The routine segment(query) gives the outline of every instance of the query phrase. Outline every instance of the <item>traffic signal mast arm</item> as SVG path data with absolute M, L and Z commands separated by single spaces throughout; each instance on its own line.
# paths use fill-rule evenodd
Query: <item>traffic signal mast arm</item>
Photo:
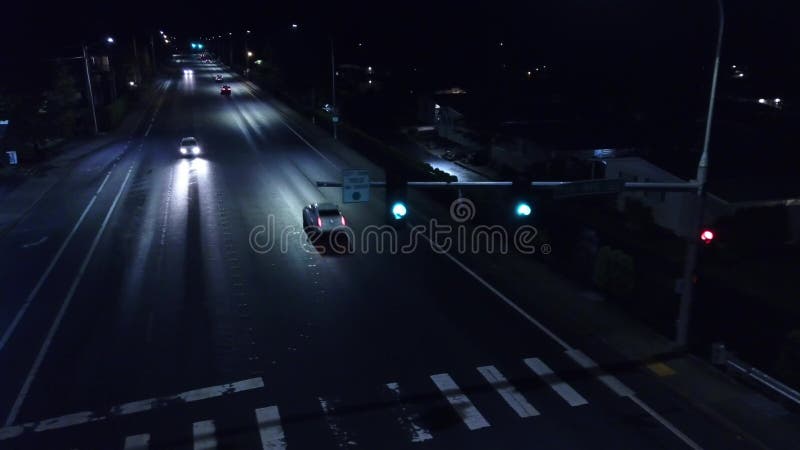
M 624 182 L 613 179 L 601 179 L 599 180 L 561 181 L 534 181 L 530 183 L 532 190 L 550 190 L 594 183 L 611 181 L 619 183 L 622 189 L 628 191 L 686 192 L 695 192 L 699 186 L 695 181 L 687 182 Z M 471 187 L 500 188 L 512 188 L 513 181 L 489 181 L 467 182 L 443 182 L 421 181 L 408 181 L 405 186 L 424 188 L 448 188 Z M 342 187 L 342 182 L 316 181 L 317 187 Z M 379 181 L 370 181 L 370 187 L 385 187 L 387 183 Z

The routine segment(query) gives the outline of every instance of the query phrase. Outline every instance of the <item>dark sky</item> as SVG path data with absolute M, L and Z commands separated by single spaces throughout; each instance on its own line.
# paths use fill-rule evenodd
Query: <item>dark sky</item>
M 197 36 L 210 32 L 242 31 L 248 27 L 263 36 L 294 21 L 325 34 L 332 31 L 342 46 L 365 39 L 373 51 L 373 58 L 445 65 L 458 64 L 460 70 L 472 63 L 480 66 L 496 44 L 504 40 L 506 56 L 512 61 L 545 62 L 620 72 L 661 67 L 679 72 L 683 66 L 710 66 L 716 22 L 716 3 L 712 0 L 557 0 L 518 2 L 499 0 L 489 2 L 421 1 L 390 2 L 345 0 L 317 2 L 249 2 L 229 0 L 214 3 L 157 1 L 124 2 L 107 0 L 88 2 L 10 2 L 3 7 L 0 29 L 3 34 L 0 56 L 5 71 L 11 63 L 29 57 L 71 54 L 82 39 L 96 39 L 109 33 L 119 36 L 163 29 L 180 36 Z M 797 57 L 800 53 L 800 33 L 794 31 L 798 16 L 786 0 L 728 0 L 724 62 L 758 67 L 760 73 L 787 85 L 800 74 Z

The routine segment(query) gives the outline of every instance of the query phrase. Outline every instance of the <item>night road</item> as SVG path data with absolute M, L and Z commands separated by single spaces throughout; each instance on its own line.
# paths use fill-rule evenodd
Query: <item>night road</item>
M 309 246 L 302 231 L 302 207 L 313 202 L 342 203 L 339 188 L 317 188 L 316 181 L 340 181 L 343 168 L 368 169 L 373 180 L 385 179 L 381 169 L 311 128 L 306 121 L 221 66 L 184 55 L 161 80 L 134 130 L 81 160 L 0 238 L 0 285 L 4 286 L 0 308 L 0 449 L 281 449 L 285 448 L 622 449 L 750 448 L 746 441 L 663 386 L 655 375 L 623 363 L 601 342 L 551 324 L 526 307 L 528 298 L 559 297 L 535 279 L 521 286 L 501 276 L 510 260 L 444 252 L 422 239 L 415 251 L 399 254 L 372 249 L 345 255 L 322 255 Z M 356 234 L 385 220 L 384 196 L 376 188 L 368 203 L 342 204 L 342 212 Z M 412 224 L 448 211 L 414 192 Z M 179 155 L 179 141 L 188 135 L 197 138 L 202 153 L 192 158 Z M 219 73 L 231 87 L 231 97 L 220 95 Z M 408 228 L 401 229 L 401 241 L 408 240 Z M 265 248 L 272 232 L 275 246 Z

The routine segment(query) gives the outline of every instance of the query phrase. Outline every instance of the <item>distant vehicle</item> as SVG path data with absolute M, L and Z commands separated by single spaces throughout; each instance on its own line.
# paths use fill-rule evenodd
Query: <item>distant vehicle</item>
M 230 86 L 226 85 L 224 85 L 223 87 L 222 85 L 221 92 L 220 90 L 221 95 L 230 96 L 231 94 L 231 90 Z
M 303 225 L 304 229 L 310 227 L 317 233 L 326 234 L 346 226 L 347 222 L 341 211 L 337 205 L 330 203 L 316 203 L 305 206 L 303 210 Z
M 179 150 L 181 155 L 188 156 L 196 156 L 201 153 L 201 149 L 198 142 L 196 138 L 192 137 L 184 137 L 180 142 Z
M 327 103 L 322 106 L 323 111 L 324 111 L 328 113 L 333 113 L 333 107 L 331 104 L 327 104 Z
M 193 70 L 191 69 L 186 69 L 186 67 L 183 71 L 184 75 L 193 75 Z
M 222 75 L 216 75 L 214 78 L 215 82 L 222 82 L 223 80 L 223 79 Z

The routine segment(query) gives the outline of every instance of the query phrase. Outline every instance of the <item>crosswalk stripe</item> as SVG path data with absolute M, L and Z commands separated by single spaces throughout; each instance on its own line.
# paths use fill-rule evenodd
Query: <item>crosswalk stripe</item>
M 462 392 L 458 386 L 450 376 L 446 373 L 442 373 L 429 376 L 470 430 L 474 430 L 489 427 L 490 425 L 473 404 Z
M 553 371 L 543 362 L 537 358 L 527 358 L 523 362 L 542 379 L 560 396 L 571 406 L 580 406 L 588 403 L 586 399 L 577 392 L 570 386 L 555 375 Z
M 263 450 L 286 450 L 286 444 L 284 432 L 281 423 L 279 412 L 277 406 L 271 406 L 262 408 L 255 409 L 255 414 L 259 428 L 259 432 Z
M 620 396 L 627 397 L 631 396 L 635 393 L 631 389 L 614 376 L 606 373 L 601 369 L 599 367 L 596 362 L 579 350 L 574 349 L 566 352 L 566 354 L 583 368 L 594 372 L 599 380 L 618 395 Z
M 476 368 L 513 410 L 522 418 L 540 415 L 539 413 L 515 387 L 509 383 L 502 373 L 493 365 L 485 366 Z
M 217 442 L 215 434 L 216 432 L 214 422 L 211 420 L 202 420 L 204 421 L 194 422 L 193 427 L 194 450 L 215 450 L 217 447 Z
M 421 442 L 432 439 L 433 437 L 429 431 L 418 423 L 417 419 L 418 415 L 414 414 L 408 412 L 406 406 L 400 402 L 400 388 L 398 382 L 387 383 L 386 386 L 395 394 L 402 416 L 398 418 L 399 423 L 410 432 L 412 438 L 412 442 Z
M 150 436 L 149 434 L 139 434 L 125 437 L 124 446 L 124 450 L 146 450 L 149 448 Z

